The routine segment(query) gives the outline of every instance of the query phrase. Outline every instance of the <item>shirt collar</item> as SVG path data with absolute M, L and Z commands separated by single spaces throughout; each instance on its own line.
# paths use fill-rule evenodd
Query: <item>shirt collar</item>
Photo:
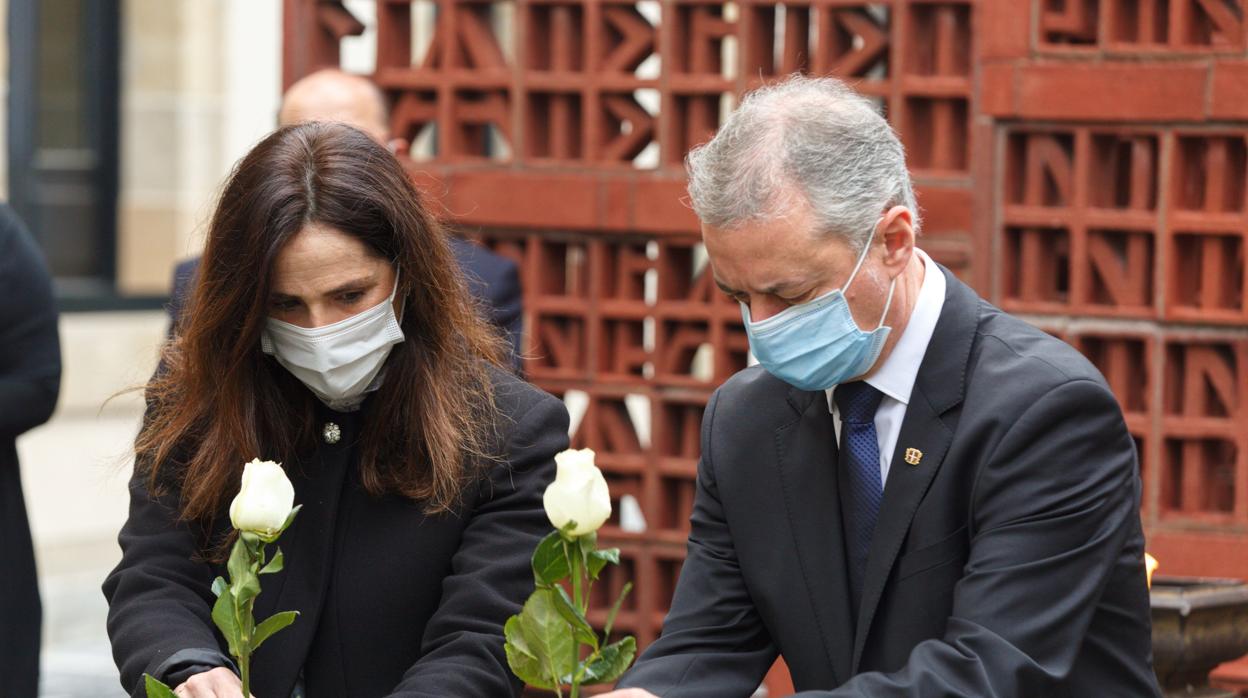
M 924 279 L 907 325 L 900 338 L 885 361 L 865 382 L 901 404 L 908 405 L 918 372 L 942 310 L 946 289 L 946 281 L 942 271 L 930 257 L 919 248 L 914 249 L 924 264 Z M 829 409 L 835 413 L 833 399 L 834 387 L 826 391 Z

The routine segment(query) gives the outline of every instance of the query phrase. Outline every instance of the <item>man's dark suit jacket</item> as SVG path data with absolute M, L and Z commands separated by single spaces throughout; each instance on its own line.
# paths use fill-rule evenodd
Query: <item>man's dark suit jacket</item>
M 738 373 L 716 392 L 707 406 L 688 554 L 661 638 L 650 646 L 619 686 L 643 687 L 664 698 L 749 696 L 781 653 L 802 696 L 936 697 L 940 696 L 1137 697 L 1160 695 L 1151 668 L 1149 597 L 1145 582 L 1136 454 L 1118 405 L 1099 372 L 1072 348 L 987 304 L 943 268 L 948 282 L 945 303 L 917 378 L 890 468 L 857 614 L 850 607 L 841 519 L 835 433 L 824 392 L 799 391 L 756 367 Z M 904 459 L 910 447 L 923 453 L 916 465 Z
M 483 247 L 452 236 L 449 240 L 453 252 L 468 282 L 470 291 L 482 306 L 487 318 L 495 324 L 508 341 L 513 368 L 521 368 L 522 294 L 518 267 L 514 262 Z M 169 312 L 174 324 L 178 322 L 197 273 L 200 257 L 195 257 L 178 264 L 175 270 Z

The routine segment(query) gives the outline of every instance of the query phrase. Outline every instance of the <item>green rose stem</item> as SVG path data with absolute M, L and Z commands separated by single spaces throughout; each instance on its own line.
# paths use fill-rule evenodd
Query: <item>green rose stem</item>
M 580 554 L 573 554 L 567 541 L 564 541 L 565 552 L 568 554 L 570 562 L 571 577 L 573 588 L 573 595 L 575 606 L 583 612 L 587 610 L 586 606 L 583 602 L 582 562 Z
M 232 603 L 235 627 L 240 628 L 239 648 L 251 648 L 253 639 L 254 613 L 254 597 L 241 604 Z M 250 651 L 244 651 L 238 657 L 240 667 L 243 697 L 251 697 Z M 255 561 L 263 564 L 263 550 L 257 550 L 255 545 L 249 534 L 240 534 L 240 539 L 236 544 L 242 544 L 248 554 L 249 562 Z
M 213 585 L 213 590 L 219 597 L 212 610 L 213 620 L 227 640 L 230 652 L 238 660 L 244 696 L 251 696 L 251 655 L 265 640 L 294 621 L 299 612 L 293 611 L 279 612 L 257 625 L 254 618 L 254 602 L 260 591 L 259 575 L 280 572 L 285 561 L 279 548 L 267 562 L 266 549 L 292 522 L 300 507 L 294 507 L 286 521 L 277 532 L 269 535 L 248 531 L 241 531 L 233 547 L 227 567 L 230 578 L 228 585 L 219 576 Z
M 578 551 L 574 555 L 571 550 L 572 545 L 565 539 L 563 543 L 565 553 L 569 555 L 574 604 L 576 609 L 583 615 L 587 612 L 587 605 L 583 603 L 582 587 L 581 556 L 579 552 L 579 544 L 574 544 Z M 570 690 L 570 698 L 578 698 L 579 692 L 579 676 L 574 676 Z

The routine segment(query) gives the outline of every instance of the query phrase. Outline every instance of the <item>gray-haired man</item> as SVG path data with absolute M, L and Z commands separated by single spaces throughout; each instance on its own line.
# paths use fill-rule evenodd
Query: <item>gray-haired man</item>
M 787 662 L 798 690 L 812 696 L 1157 696 L 1159 692 L 1151 670 L 1149 603 L 1145 583 L 1136 455 L 1120 411 L 1100 374 L 1069 346 L 997 310 L 914 246 L 919 221 L 901 144 L 870 103 L 836 80 L 793 78 L 749 95 L 711 142 L 689 154 L 690 193 L 718 285 L 741 304 L 753 352 L 762 364 L 735 375 L 713 395 L 703 419 L 702 452 L 688 553 L 662 637 L 646 651 L 612 696 L 725 697 L 750 695 L 779 653 Z

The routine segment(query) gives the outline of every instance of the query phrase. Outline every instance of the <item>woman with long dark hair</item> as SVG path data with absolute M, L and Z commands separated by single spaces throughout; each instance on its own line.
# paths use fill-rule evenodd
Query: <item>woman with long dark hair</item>
M 548 527 L 540 499 L 553 474 L 553 455 L 567 446 L 567 413 L 559 401 L 501 370 L 502 344 L 474 307 L 444 235 L 395 158 L 363 133 L 339 124 L 309 123 L 276 130 L 240 161 L 221 194 L 208 234 L 196 288 L 147 392 L 149 409 L 138 438 L 129 517 L 119 536 L 124 558 L 105 582 L 112 647 L 126 688 L 141 697 L 143 673 L 149 673 L 191 698 L 240 696 L 241 687 L 210 618 L 213 577 L 222 574 L 230 527 L 227 511 L 246 461 L 257 458 L 282 462 L 304 509 L 281 539 L 286 569 L 265 579 L 254 613 L 260 619 L 282 609 L 301 612 L 294 624 L 271 638 L 253 655 L 253 691 L 263 698 L 369 696 L 502 696 L 519 694 L 504 656 L 502 626 L 533 588 L 528 556 Z

